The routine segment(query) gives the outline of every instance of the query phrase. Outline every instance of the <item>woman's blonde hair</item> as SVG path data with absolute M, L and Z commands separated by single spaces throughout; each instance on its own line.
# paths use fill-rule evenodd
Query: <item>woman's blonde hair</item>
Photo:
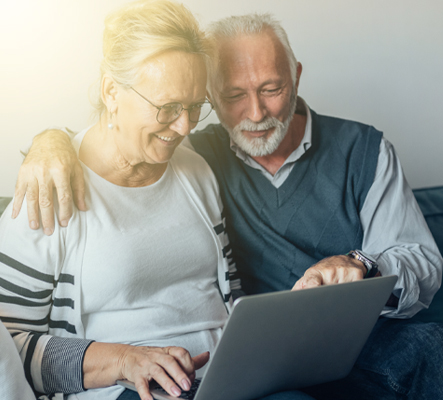
M 105 74 L 109 74 L 117 83 L 128 86 L 136 85 L 140 69 L 147 60 L 162 53 L 175 50 L 209 57 L 210 45 L 194 16 L 184 5 L 168 0 L 140 0 L 128 4 L 108 15 L 105 20 L 105 28 L 103 38 L 103 58 L 100 70 L 100 82 Z M 103 113 L 106 107 L 98 93 L 94 106 L 99 114 Z

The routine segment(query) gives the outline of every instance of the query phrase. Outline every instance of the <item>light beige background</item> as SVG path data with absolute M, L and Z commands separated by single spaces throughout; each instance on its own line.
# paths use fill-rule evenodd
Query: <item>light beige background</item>
M 439 0 L 304 0 L 183 0 L 203 24 L 224 16 L 249 12 L 272 12 L 282 21 L 297 56 L 304 65 L 300 93 L 316 112 L 358 120 L 372 125 L 385 132 L 385 136 L 394 143 L 412 188 L 443 184 L 443 2 Z M 127 0 L 0 0 L 0 196 L 12 196 L 20 161 L 19 149 L 37 133 L 50 125 L 62 125 L 79 130 L 91 123 L 90 115 L 92 110 L 88 100 L 88 88 L 96 81 L 101 54 L 101 38 L 104 16 L 112 9 Z

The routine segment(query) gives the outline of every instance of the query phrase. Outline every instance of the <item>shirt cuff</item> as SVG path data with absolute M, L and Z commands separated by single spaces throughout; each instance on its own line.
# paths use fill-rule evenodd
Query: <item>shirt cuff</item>
M 84 355 L 92 340 L 71 338 L 53 337 L 47 343 L 43 356 L 41 370 L 44 392 L 48 394 L 57 393 L 75 393 L 84 391 L 83 378 L 83 363 Z

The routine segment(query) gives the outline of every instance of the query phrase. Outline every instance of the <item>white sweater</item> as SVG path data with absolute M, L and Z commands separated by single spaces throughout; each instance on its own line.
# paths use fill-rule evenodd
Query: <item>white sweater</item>
M 26 374 L 31 377 L 30 382 L 37 392 L 48 393 L 59 392 L 70 393 L 82 391 L 82 359 L 92 337 L 88 337 L 85 330 L 89 325 L 83 321 L 85 313 L 82 295 L 82 276 L 86 249 L 102 238 L 98 235 L 89 238 L 91 218 L 98 213 L 75 211 L 67 229 L 57 226 L 52 237 L 45 236 L 41 230 L 33 231 L 28 228 L 26 205 L 15 221 L 8 217 L 11 210 L 6 211 L 0 222 L 0 294 L 3 298 L 0 310 L 0 317 L 14 337 L 15 343 L 21 355 Z M 219 290 L 228 312 L 231 304 L 231 288 L 239 289 L 239 280 L 229 280 L 235 275 L 235 268 L 224 230 L 217 182 L 210 168 L 201 157 L 188 149 L 179 147 L 167 166 L 174 182 L 187 196 L 187 202 L 193 205 L 195 214 L 201 219 L 201 226 L 206 226 L 206 234 L 212 238 L 216 252 L 216 266 L 214 270 Z M 90 205 L 101 212 L 99 204 L 114 208 L 120 215 L 134 210 L 117 196 L 115 203 L 99 202 L 92 198 Z M 142 237 L 138 236 L 137 246 L 147 246 Z M 202 320 L 202 330 L 209 327 L 205 323 L 206 313 Z M 94 193 L 98 196 L 102 193 L 91 188 L 88 194 Z M 102 228 L 105 238 L 108 228 L 105 224 Z M 131 342 L 132 338 L 125 340 L 123 333 L 121 342 Z M 99 219 L 94 222 L 99 225 L 104 221 Z M 126 252 L 132 252 L 137 249 L 129 248 Z M 85 171 L 87 176 L 92 172 Z M 117 191 L 120 187 L 114 185 Z

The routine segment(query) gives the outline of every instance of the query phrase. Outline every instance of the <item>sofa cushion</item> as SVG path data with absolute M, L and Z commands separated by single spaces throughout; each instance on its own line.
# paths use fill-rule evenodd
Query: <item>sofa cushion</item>
M 9 197 L 0 197 L 0 217 L 11 200 L 13 198 Z
M 443 186 L 439 187 L 435 187 L 426 189 L 417 189 L 413 191 L 417 201 L 441 253 L 443 254 Z
M 443 254 L 443 186 L 435 187 L 423 189 L 417 189 L 413 191 L 417 201 L 422 211 L 428 225 L 433 235 L 441 254 Z M 443 322 L 443 291 L 441 288 L 436 294 L 429 308 L 420 312 L 415 316 L 413 318 L 420 321 L 427 322 Z

